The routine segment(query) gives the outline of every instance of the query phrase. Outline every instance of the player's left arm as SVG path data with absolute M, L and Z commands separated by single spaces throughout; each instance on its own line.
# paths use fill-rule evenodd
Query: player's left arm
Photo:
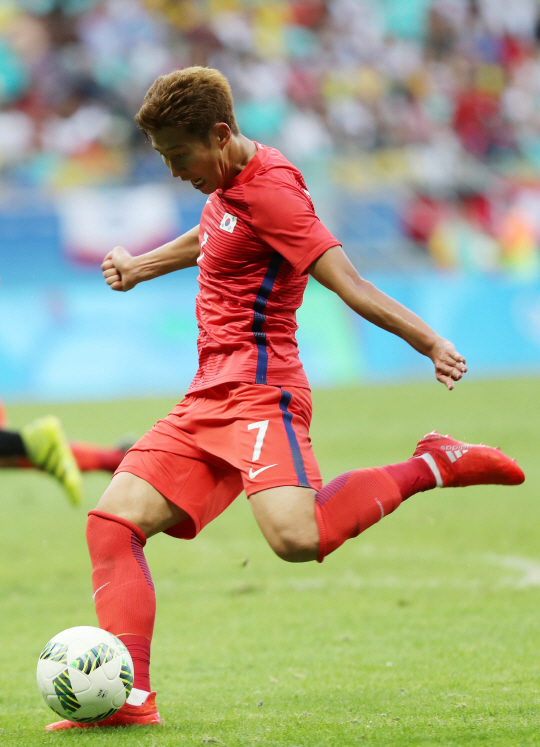
M 309 268 L 310 274 L 320 283 L 337 294 L 349 307 L 368 321 L 402 338 L 416 350 L 431 359 L 435 367 L 436 378 L 450 390 L 454 389 L 454 382 L 460 380 L 467 369 L 465 358 L 458 353 L 451 342 L 441 337 L 423 321 L 420 317 L 361 277 L 340 246 L 335 246 L 324 252 Z

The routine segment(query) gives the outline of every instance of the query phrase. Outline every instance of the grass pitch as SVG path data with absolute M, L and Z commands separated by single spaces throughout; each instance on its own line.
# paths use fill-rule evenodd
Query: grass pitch
M 38 653 L 52 635 L 72 625 L 96 624 L 91 595 L 90 568 L 84 537 L 86 512 L 68 507 L 58 486 L 44 474 L 0 472 L 1 521 L 1 592 L 0 744 L 9 746 L 60 745 L 200 746 L 349 747 L 356 745 L 440 747 L 540 745 L 539 610 L 540 594 L 540 461 L 538 455 L 540 380 L 461 382 L 451 394 L 435 383 L 314 393 L 313 440 L 325 481 L 349 469 L 407 459 L 421 435 L 434 428 L 464 440 L 490 442 L 518 459 L 528 478 L 519 488 L 485 487 L 431 492 L 410 498 L 397 512 L 325 560 L 323 564 L 289 565 L 276 558 L 265 544 L 243 496 L 192 543 L 161 536 L 148 542 L 147 555 L 159 598 L 152 673 L 164 727 L 45 734 L 41 728 L 56 717 L 41 701 L 34 675 Z M 9 408 L 13 426 L 51 410 L 62 417 L 70 437 L 108 443 L 127 431 L 142 433 L 174 403 L 153 400 L 136 402 Z M 85 476 L 86 509 L 92 508 L 109 480 L 105 474 Z

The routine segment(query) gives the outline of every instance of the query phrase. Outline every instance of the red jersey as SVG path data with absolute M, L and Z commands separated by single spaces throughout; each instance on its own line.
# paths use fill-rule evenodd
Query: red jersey
M 200 271 L 196 310 L 199 333 L 198 341 L 199 369 L 188 391 L 192 392 L 228 382 L 308 387 L 308 381 L 298 356 L 296 312 L 301 304 L 308 279 L 307 268 L 329 248 L 340 244 L 317 217 L 302 175 L 278 150 L 257 144 L 258 152 L 225 190 L 218 189 L 209 196 L 201 215 L 199 238 L 201 252 L 198 261 Z

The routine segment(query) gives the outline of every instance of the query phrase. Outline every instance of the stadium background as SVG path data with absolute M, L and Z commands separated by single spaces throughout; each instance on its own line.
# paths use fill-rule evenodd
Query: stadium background
M 336 297 L 311 281 L 300 317 L 300 349 L 315 389 L 311 436 L 325 482 L 351 469 L 402 461 L 410 455 L 418 438 L 433 428 L 470 441 L 499 445 L 521 464 L 528 478 L 520 488 L 483 486 L 421 494 L 320 564 L 283 564 L 264 543 L 245 499 L 240 498 L 193 542 L 179 543 L 161 534 L 145 547 L 156 588 L 159 613 L 152 648 L 152 679 L 165 725 L 156 733 L 141 729 L 127 741 L 141 746 L 318 747 L 538 747 L 540 605 L 538 411 L 540 397 L 540 283 L 539 277 L 540 121 L 539 4 L 534 0 L 409 0 L 187 1 L 177 0 L 0 0 L 0 394 L 14 430 L 42 415 L 56 413 L 70 438 L 110 445 L 126 433 L 141 434 L 181 397 L 196 367 L 193 307 L 197 270 L 189 270 L 117 295 L 105 287 L 98 270 L 103 254 L 117 243 L 141 252 L 197 223 L 201 196 L 172 177 L 132 124 L 143 94 L 157 74 L 190 63 L 217 65 L 231 78 L 241 127 L 248 135 L 281 148 L 304 172 L 319 213 L 340 238 L 361 272 L 423 315 L 467 356 L 471 371 L 451 394 L 434 380 L 430 364 L 402 342 L 356 319 Z M 35 689 L 35 660 L 49 637 L 72 625 L 96 624 L 84 519 L 111 480 L 106 472 L 85 473 L 83 510 L 70 509 L 57 482 L 34 470 L 3 470 L 0 476 L 0 647 L 0 742 L 11 747 L 43 747 L 43 727 L 53 716 Z M 124 747 L 125 733 L 51 735 L 55 745 L 78 742 Z
M 231 80 L 240 127 L 247 136 L 280 148 L 304 173 L 319 214 L 340 239 L 359 270 L 422 315 L 466 355 L 474 376 L 532 373 L 540 369 L 540 5 L 534 0 L 513 0 L 510 14 L 503 0 L 335 0 L 323 1 L 157 0 L 1 0 L 0 17 L 0 392 L 7 400 L 52 401 L 183 393 L 195 370 L 195 270 L 159 280 L 125 295 L 111 293 L 100 280 L 99 264 L 106 250 L 119 243 L 136 252 L 146 251 L 198 222 L 201 198 L 190 186 L 175 181 L 134 126 L 133 117 L 148 86 L 158 74 L 193 63 L 219 67 Z M 313 386 L 324 386 L 431 376 L 430 365 L 402 343 L 360 321 L 329 293 L 311 282 L 300 316 L 299 346 Z

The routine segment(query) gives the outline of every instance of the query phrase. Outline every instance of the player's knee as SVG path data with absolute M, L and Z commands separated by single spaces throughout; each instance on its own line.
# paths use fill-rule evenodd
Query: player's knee
M 144 480 L 127 472 L 121 472 L 114 476 L 110 484 L 97 505 L 98 510 L 124 519 L 139 528 L 147 538 L 189 518 L 187 513 L 161 495 L 154 487 Z
M 114 479 L 105 491 L 97 505 L 96 509 L 107 514 L 129 521 L 138 527 L 144 532 L 143 526 L 145 523 L 145 507 L 144 502 L 136 500 L 137 496 L 133 488 L 129 483 L 130 474 L 127 480 L 123 480 L 127 485 L 118 484 Z M 122 475 L 129 473 L 120 473 Z
M 276 532 L 269 540 L 269 543 L 276 554 L 283 560 L 293 563 L 309 562 L 317 559 L 319 542 L 317 537 L 313 537 L 306 533 L 301 531 L 296 531 L 292 528 L 286 528 Z

